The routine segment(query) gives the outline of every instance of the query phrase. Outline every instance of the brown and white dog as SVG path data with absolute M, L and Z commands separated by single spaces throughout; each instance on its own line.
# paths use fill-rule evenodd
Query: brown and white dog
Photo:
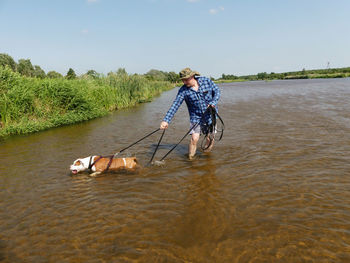
M 83 171 L 90 170 L 93 172 L 90 176 L 95 176 L 107 170 L 115 171 L 118 170 L 132 170 L 137 169 L 138 165 L 136 157 L 119 158 L 113 158 L 112 161 L 110 157 L 91 156 L 84 158 L 80 158 L 74 161 L 72 165 L 70 166 L 70 170 L 74 175 L 78 173 Z

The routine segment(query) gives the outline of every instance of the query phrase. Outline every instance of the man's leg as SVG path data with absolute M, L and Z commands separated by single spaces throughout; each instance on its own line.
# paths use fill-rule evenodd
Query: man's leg
M 191 138 L 191 140 L 189 144 L 189 159 L 191 159 L 195 156 L 197 147 L 197 145 L 200 135 L 199 133 L 192 133 Z
M 206 136 L 206 142 L 204 148 L 205 149 L 204 152 L 210 152 L 212 149 L 214 145 L 215 137 L 215 135 L 217 131 L 217 126 L 215 125 L 214 131 L 208 134 L 208 136 Z
M 214 136 L 210 135 L 206 137 L 206 143 L 204 147 L 205 151 L 204 149 L 203 152 L 210 152 L 212 149 L 214 145 Z

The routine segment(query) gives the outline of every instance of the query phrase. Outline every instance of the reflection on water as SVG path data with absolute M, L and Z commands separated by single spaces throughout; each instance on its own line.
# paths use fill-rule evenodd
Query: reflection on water
M 112 154 L 157 128 L 176 93 L 175 89 L 165 93 L 153 102 L 136 108 L 117 112 L 101 119 L 29 135 L 10 138 L 0 143 L 0 261 L 7 262 L 350 262 L 350 153 L 350 79 L 334 80 L 301 80 L 223 84 L 220 111 L 226 125 L 224 137 L 211 154 L 200 154 L 196 160 L 188 161 L 186 157 L 187 146 L 185 141 L 169 155 L 164 166 L 146 167 L 135 173 L 116 173 L 97 178 L 91 178 L 85 175 L 69 176 L 69 166 L 75 159 L 93 154 Z M 155 159 L 160 158 L 179 140 L 188 129 L 187 109 L 183 106 L 163 138 L 163 142 Z M 150 159 L 160 134 L 160 132 L 127 151 L 124 155 L 136 156 L 143 165 Z

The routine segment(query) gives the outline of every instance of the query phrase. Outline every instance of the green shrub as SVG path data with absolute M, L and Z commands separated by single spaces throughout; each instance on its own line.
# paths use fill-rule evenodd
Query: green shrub
M 161 81 L 153 81 L 147 80 L 145 76 L 110 73 L 107 77 L 82 79 L 48 78 L 42 79 L 22 76 L 18 73 L 12 71 L 8 66 L 4 67 L 0 66 L 0 136 L 4 136 L 12 134 L 21 134 L 33 132 L 57 126 L 70 124 L 102 116 L 113 110 L 132 106 L 138 103 L 149 101 L 155 96 L 163 91 L 172 88 L 171 82 Z

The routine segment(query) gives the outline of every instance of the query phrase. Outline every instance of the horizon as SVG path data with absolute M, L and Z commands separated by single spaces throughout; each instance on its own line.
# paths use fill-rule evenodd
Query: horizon
M 294 73 L 301 72 L 305 70 L 306 72 L 308 71 L 327 70 L 337 69 L 350 68 L 350 66 L 340 67 L 336 67 L 334 68 L 329 66 L 328 62 L 326 68 L 319 68 L 307 69 L 303 68 L 302 70 L 286 71 L 282 72 L 268 72 L 264 71 L 251 74 L 241 75 L 235 75 L 237 77 L 255 76 L 259 74 L 260 73 L 275 74 Z M 136 74 L 143 75 L 147 74 L 150 70 L 155 70 L 168 73 L 171 72 L 176 72 L 174 73 L 179 74 L 178 72 L 172 71 L 166 71 L 159 69 L 151 69 L 144 73 L 130 73 L 126 71 L 127 74 L 130 75 Z M 105 76 L 109 73 L 112 72 L 116 72 L 120 69 L 125 69 L 123 68 L 119 68 L 114 71 L 110 71 L 107 73 L 97 72 L 95 73 L 101 74 Z M 221 78 L 223 74 L 226 75 L 233 75 L 235 74 L 228 74 L 223 73 L 218 77 L 214 79 L 219 79 Z M 66 73 L 63 73 L 57 72 L 65 76 L 71 68 L 69 68 Z M 87 71 L 77 75 L 81 76 L 87 73 L 88 69 Z M 30 58 L 19 58 L 21 59 L 25 59 L 25 60 L 29 59 L 31 62 Z M 41 66 L 32 63 L 33 66 Z M 44 70 L 46 75 L 49 72 Z M 10 56 L 13 57 L 9 54 L 5 53 L 5 54 Z M 18 65 L 18 60 L 16 61 L 15 59 L 15 61 Z M 58 71 L 55 70 L 51 70 L 56 72 Z M 93 70 L 95 69 L 91 69 L 89 70 Z M 207 77 L 211 77 L 213 76 L 209 76 Z M 74 68 L 73 71 L 75 72 Z M 0 53 L 0 54 L 4 54 L 2 53 Z
M 147 0 L 121 1 L 103 0 L 49 1 L 39 0 L 32 2 L 2 0 L 0 4 L 0 22 L 7 25 L 0 29 L 2 38 L 0 52 L 10 55 L 17 63 L 19 59 L 30 59 L 33 65 L 39 65 L 46 73 L 53 70 L 65 75 L 71 67 L 79 76 L 91 69 L 103 74 L 123 68 L 130 74 L 144 74 L 153 69 L 168 72 L 173 71 L 177 73 L 183 68 L 190 67 L 203 75 L 219 78 L 222 74 L 240 76 L 255 75 L 261 72 L 271 72 L 280 73 L 306 70 L 349 67 L 350 57 L 350 36 L 346 33 L 350 25 L 348 13 L 350 2 L 345 0 L 339 0 L 335 3 L 327 0 L 315 1 L 287 0 L 282 3 L 276 0 L 263 3 L 257 0 L 247 1 L 239 0 L 234 2 L 227 0 Z

